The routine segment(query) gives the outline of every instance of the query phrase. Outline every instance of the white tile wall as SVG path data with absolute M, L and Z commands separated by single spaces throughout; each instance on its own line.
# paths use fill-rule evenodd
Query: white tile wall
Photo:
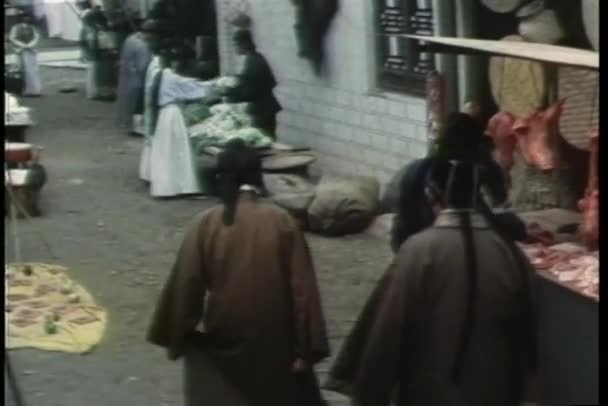
M 273 69 L 279 83 L 275 93 L 284 109 L 278 116 L 278 140 L 298 145 L 305 145 L 315 149 L 319 158 L 311 171 L 314 175 L 319 171 L 336 174 L 353 174 L 375 176 L 382 183 L 386 183 L 398 169 L 410 161 L 426 155 L 426 109 L 424 100 L 405 95 L 368 94 L 376 89 L 370 80 L 374 75 L 369 72 L 369 58 L 373 58 L 373 50 L 366 49 L 366 45 L 375 43 L 367 37 L 372 20 L 368 12 L 368 0 L 348 0 L 348 7 L 344 2 L 330 29 L 326 41 L 327 57 L 324 76 L 319 78 L 314 75 L 308 62 L 297 56 L 297 45 L 293 29 L 295 12 L 292 3 L 284 0 L 249 0 L 254 36 L 259 49 L 267 58 Z M 232 29 L 224 20 L 232 0 L 219 0 L 218 11 L 222 72 L 229 75 L 239 70 L 239 61 L 233 51 L 231 41 Z

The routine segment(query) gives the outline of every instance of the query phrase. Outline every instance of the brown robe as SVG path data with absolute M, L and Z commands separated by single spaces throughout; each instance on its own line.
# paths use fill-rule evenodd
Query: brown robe
M 523 396 L 523 387 L 527 372 L 534 366 L 536 342 L 534 271 L 518 248 L 512 249 L 477 215 L 472 216 L 473 239 L 477 257 L 477 295 L 471 337 L 463 358 L 461 380 L 455 384 L 451 376 L 459 347 L 464 321 L 468 284 L 460 219 L 451 212 L 443 212 L 432 227 L 408 239 L 370 297 L 333 367 L 326 388 L 352 395 L 357 406 L 388 406 L 392 399 L 400 406 L 518 406 Z
M 295 359 L 300 356 L 311 366 L 330 355 L 316 277 L 305 237 L 289 214 L 276 206 L 260 202 L 247 193 L 240 196 L 233 226 L 225 226 L 222 220 L 223 207 L 217 207 L 200 214 L 188 231 L 158 305 L 149 333 L 149 341 L 168 349 L 171 360 L 185 355 L 185 384 L 186 406 L 214 405 L 231 406 L 316 406 L 322 404 L 318 383 L 312 369 L 305 373 L 292 374 L 291 368 Z

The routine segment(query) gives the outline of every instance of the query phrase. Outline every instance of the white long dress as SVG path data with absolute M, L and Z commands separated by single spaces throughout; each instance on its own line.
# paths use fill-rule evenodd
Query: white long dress
M 167 68 L 162 70 L 162 76 L 159 94 L 159 102 L 160 110 L 155 131 L 152 139 L 150 155 L 150 192 L 153 197 L 168 197 L 187 194 L 198 194 L 202 192 L 197 173 L 187 127 L 180 109 L 177 103 L 185 101 L 205 99 L 213 93 L 212 85 L 178 75 Z

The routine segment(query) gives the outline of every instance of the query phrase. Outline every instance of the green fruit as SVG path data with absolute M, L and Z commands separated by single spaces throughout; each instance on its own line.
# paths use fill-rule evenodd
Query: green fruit
M 33 270 L 30 265 L 25 265 L 23 268 L 23 274 L 26 276 L 31 276 L 33 274 Z
M 44 328 L 45 332 L 50 335 L 56 334 L 57 332 L 57 327 L 55 323 L 51 320 L 47 320 L 45 323 Z

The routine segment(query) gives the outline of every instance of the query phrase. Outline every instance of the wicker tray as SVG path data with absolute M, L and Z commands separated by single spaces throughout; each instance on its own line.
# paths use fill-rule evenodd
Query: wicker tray
M 515 115 L 525 115 L 543 106 L 547 91 L 547 80 L 546 69 L 542 63 L 519 59 L 500 57 L 491 57 L 489 67 L 489 76 L 491 91 L 495 101 L 501 110 L 509 112 Z M 508 41 L 523 42 L 523 37 L 515 35 L 505 37 L 500 41 Z
M 561 136 L 571 145 L 579 149 L 585 150 L 589 150 L 589 133 L 591 129 L 599 126 L 599 72 L 568 67 L 560 67 L 558 72 L 559 78 L 559 86 L 558 90 L 560 98 L 566 98 L 562 115 L 559 122 Z
M 262 165 L 264 170 L 273 171 L 291 170 L 308 166 L 316 161 L 316 156 L 310 153 L 300 152 L 302 153 L 288 153 L 271 156 L 264 159 Z

